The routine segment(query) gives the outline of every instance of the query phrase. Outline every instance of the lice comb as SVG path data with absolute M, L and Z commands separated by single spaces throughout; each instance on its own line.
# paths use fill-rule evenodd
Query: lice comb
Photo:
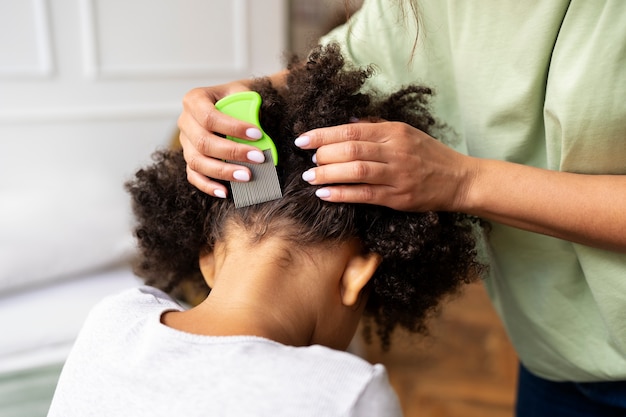
M 255 146 L 261 150 L 265 157 L 265 162 L 261 164 L 244 163 L 237 161 L 227 161 L 248 167 L 252 174 L 251 181 L 243 183 L 232 181 L 230 183 L 235 207 L 239 208 L 282 198 L 282 193 L 276 169 L 278 157 L 276 148 L 272 140 L 261 128 L 259 120 L 259 111 L 261 104 L 261 96 L 253 90 L 230 95 L 218 101 L 214 106 L 223 113 L 243 121 L 254 124 L 263 134 L 262 138 L 256 141 L 243 140 L 229 136 L 227 138 L 236 142 Z

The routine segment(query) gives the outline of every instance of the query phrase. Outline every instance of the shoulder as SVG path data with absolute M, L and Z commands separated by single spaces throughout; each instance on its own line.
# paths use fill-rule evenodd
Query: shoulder
M 388 375 L 385 367 L 381 364 L 373 364 L 358 356 L 348 352 L 336 350 L 322 346 L 315 345 L 304 348 L 298 348 L 304 350 L 303 354 L 316 365 L 330 370 L 337 375 L 345 382 L 350 379 L 354 385 L 364 387 L 373 383 L 380 386 L 385 385 L 389 385 Z
M 337 43 L 341 46 L 343 53 L 347 60 L 359 66 L 364 66 L 374 64 L 377 69 L 375 79 L 384 76 L 399 75 L 394 66 L 402 65 L 404 69 L 410 61 L 411 53 L 411 46 L 417 35 L 417 19 L 412 19 L 410 11 L 402 7 L 403 2 L 397 1 L 390 2 L 386 0 L 366 0 L 358 11 L 352 15 L 347 23 L 336 28 L 321 38 L 320 42 L 324 44 Z M 390 45 L 409 45 L 405 48 L 401 47 L 390 47 Z
M 86 334 L 96 333 L 101 335 L 106 334 L 121 334 L 124 327 L 135 325 L 139 321 L 144 322 L 152 318 L 158 319 L 162 313 L 168 310 L 183 310 L 182 306 L 165 293 L 153 287 L 144 286 L 127 289 L 112 295 L 106 296 L 93 307 L 86 318 L 80 334 L 83 339 Z
M 401 410 L 398 399 L 389 381 L 387 372 L 384 366 L 380 364 L 372 364 L 353 354 L 317 345 L 306 347 L 285 347 L 286 356 L 291 358 L 291 366 L 292 372 L 301 373 L 301 380 L 307 380 L 307 390 L 316 387 L 319 392 L 333 393 L 332 402 L 336 402 L 335 409 L 343 409 L 343 415 L 352 416 L 392 416 L 401 415 Z
M 113 311 L 126 316 L 130 313 L 134 312 L 139 313 L 148 311 L 161 309 L 165 310 L 170 309 L 182 310 L 183 308 L 173 299 L 167 294 L 156 288 L 148 286 L 138 286 L 140 287 L 130 288 L 116 294 L 110 295 L 102 299 L 92 310 L 91 315 L 107 312 L 108 315 Z
M 105 297 L 102 302 L 127 303 L 129 302 L 134 303 L 138 302 L 144 304 L 167 304 L 175 302 L 168 294 L 154 287 L 143 285 L 137 287 L 129 288 L 118 293 Z
M 355 387 L 366 385 L 375 380 L 388 383 L 388 377 L 385 367 L 380 364 L 373 364 L 351 353 L 341 351 L 318 345 L 300 347 L 288 346 L 272 341 L 268 341 L 257 348 L 256 355 L 266 355 L 274 359 L 267 365 L 288 373 L 301 373 L 307 375 L 307 379 L 316 379 L 328 386 L 336 383 L 341 386 L 348 385 L 354 388 L 355 394 L 359 389 Z

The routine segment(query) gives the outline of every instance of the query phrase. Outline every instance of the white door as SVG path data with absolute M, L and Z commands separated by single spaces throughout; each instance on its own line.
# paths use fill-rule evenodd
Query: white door
M 62 278 L 115 261 L 127 251 L 130 244 L 128 200 L 122 184 L 157 146 L 166 146 L 174 133 L 183 95 L 191 88 L 245 77 L 269 74 L 279 69 L 286 44 L 286 0 L 0 0 L 0 291 L 46 280 Z

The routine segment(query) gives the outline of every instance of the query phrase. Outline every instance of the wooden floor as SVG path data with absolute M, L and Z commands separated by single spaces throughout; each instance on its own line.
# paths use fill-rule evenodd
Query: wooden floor
M 386 364 L 391 382 L 398 394 L 406 417 L 512 417 L 517 373 L 517 358 L 481 283 L 469 285 L 462 295 L 446 304 L 441 316 L 431 322 L 431 336 L 422 337 L 399 335 L 395 338 L 390 352 L 383 353 L 375 346 L 356 344 L 360 354 L 371 362 Z

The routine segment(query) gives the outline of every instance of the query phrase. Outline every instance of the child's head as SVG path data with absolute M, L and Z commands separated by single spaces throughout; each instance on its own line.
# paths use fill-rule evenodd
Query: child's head
M 443 212 L 405 213 L 374 205 L 327 203 L 315 197 L 315 188 L 301 179 L 301 174 L 313 166 L 313 151 L 304 151 L 293 145 L 293 140 L 306 130 L 349 122 L 353 118 L 376 118 L 405 122 L 427 132 L 436 125 L 427 108 L 430 89 L 413 85 L 388 96 L 362 89 L 371 71 L 346 68 L 337 46 L 316 49 L 305 64 L 292 64 L 286 87 L 276 89 L 265 79 L 258 80 L 253 88 L 262 95 L 261 125 L 276 144 L 279 154 L 279 174 L 284 198 L 277 200 L 237 209 L 231 199 L 217 199 L 201 192 L 189 184 L 186 178 L 185 162 L 180 151 L 171 150 L 154 153 L 154 165 L 138 171 L 134 180 L 127 184 L 138 223 L 135 230 L 142 256 L 136 272 L 150 284 L 170 292 L 189 282 L 202 286 L 204 282 L 199 266 L 199 258 L 225 242 L 235 233 L 249 244 L 252 257 L 264 257 L 253 250 L 269 239 L 282 242 L 285 251 L 299 256 L 316 249 L 353 244 L 365 255 L 374 253 L 380 262 L 367 287 L 368 295 L 364 314 L 372 318 L 384 346 L 388 345 L 390 333 L 398 325 L 412 331 L 425 331 L 424 321 L 446 295 L 454 292 L 463 284 L 477 277 L 482 271 L 482 265 L 477 261 L 472 219 L 461 214 Z

